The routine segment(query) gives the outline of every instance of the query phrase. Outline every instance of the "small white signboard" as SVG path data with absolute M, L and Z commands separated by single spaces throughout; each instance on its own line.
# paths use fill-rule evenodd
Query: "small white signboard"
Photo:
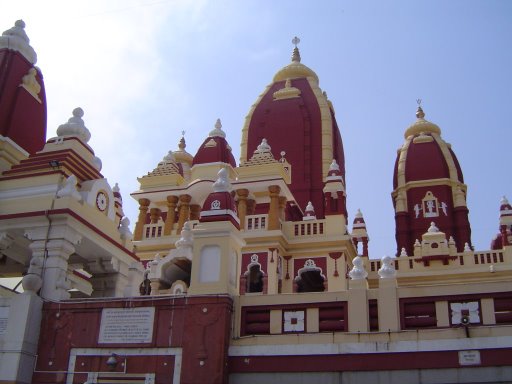
M 117 308 L 107 308 L 103 309 L 102 314 L 98 343 L 120 343 L 124 344 L 133 343 L 148 343 L 152 342 L 155 307 L 149 307 L 147 308 L 131 308 L 127 309 Z
M 478 350 L 466 350 L 464 351 L 460 351 L 458 352 L 459 358 L 459 364 L 463 366 L 472 365 L 480 365 L 481 363 L 480 354 Z
M 0 335 L 3 335 L 6 331 L 8 322 L 9 314 L 10 307 L 0 307 Z

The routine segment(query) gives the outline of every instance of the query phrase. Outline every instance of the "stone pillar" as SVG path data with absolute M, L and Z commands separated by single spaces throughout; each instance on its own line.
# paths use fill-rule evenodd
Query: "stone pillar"
M 379 278 L 378 299 L 378 316 L 379 330 L 380 332 L 399 331 L 400 327 L 399 304 L 397 288 L 397 280 L 395 276 L 394 278 Z
M 280 220 L 284 222 L 286 219 L 286 211 L 285 211 L 287 200 L 285 196 L 280 196 L 278 202 L 279 200 L 279 216 Z
M 167 197 L 167 214 L 164 226 L 164 236 L 172 235 L 171 234 L 172 230 L 175 220 L 175 212 L 178 201 L 178 197 L 176 196 L 170 195 L 168 196 Z
M 197 204 L 191 204 L 190 207 L 190 215 L 189 219 L 192 220 L 199 220 L 200 216 L 201 208 L 201 206 Z
M 150 211 L 150 216 L 151 224 L 157 224 L 161 216 L 161 210 L 157 208 L 151 208 Z
M 133 240 L 137 241 L 142 239 L 143 235 L 144 226 L 146 221 L 146 216 L 150 202 L 150 200 L 148 199 L 143 198 L 139 199 L 139 206 L 140 204 L 138 218 L 134 231 Z
M 278 268 L 278 264 L 279 257 L 277 248 L 269 248 L 268 256 L 270 261 L 267 264 L 267 294 L 275 294 L 279 293 L 278 290 L 279 283 Z
M 270 205 L 268 215 L 268 230 L 276 230 L 280 228 L 279 213 L 279 199 L 280 187 L 276 185 L 272 185 L 268 187 L 270 198 Z
M 41 272 L 42 284 L 40 295 L 43 299 L 56 300 L 68 299 L 70 295 L 68 291 L 70 288 L 70 284 L 67 278 L 68 262 L 69 256 L 75 252 L 75 246 L 81 240 L 81 236 L 79 235 L 70 228 L 66 227 L 61 231 L 65 234 L 66 238 L 43 240 L 38 235 L 38 233 L 27 233 L 28 237 L 33 240 L 29 246 L 32 252 L 31 266 L 35 265 L 39 266 Z
M 238 216 L 240 220 L 240 228 L 241 230 L 245 229 L 245 220 L 247 213 L 247 198 L 249 193 L 248 189 L 239 189 L 235 192 L 237 192 L 238 200 Z
M 186 194 L 184 195 L 180 195 L 179 200 L 180 203 L 179 210 L 178 226 L 177 229 L 176 234 L 180 234 L 182 229 L 185 222 L 189 220 L 190 210 L 190 206 L 191 196 Z
M 348 318 L 349 332 L 369 332 L 369 311 L 367 295 L 368 283 L 366 279 L 358 279 L 356 280 L 350 280 L 349 284 L 348 309 Z

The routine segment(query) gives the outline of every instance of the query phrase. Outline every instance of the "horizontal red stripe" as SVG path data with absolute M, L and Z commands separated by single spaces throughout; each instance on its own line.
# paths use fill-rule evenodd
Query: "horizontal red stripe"
M 382 353 L 360 354 L 326 355 L 280 356 L 243 356 L 229 357 L 229 373 L 281 372 L 331 372 L 354 371 L 400 370 L 407 369 L 427 369 L 460 368 L 458 351 L 430 351 L 425 352 Z M 505 349 L 490 349 L 480 350 L 481 364 L 478 366 L 506 366 L 512 364 L 512 348 Z M 303 345 L 306 350 L 307 345 Z

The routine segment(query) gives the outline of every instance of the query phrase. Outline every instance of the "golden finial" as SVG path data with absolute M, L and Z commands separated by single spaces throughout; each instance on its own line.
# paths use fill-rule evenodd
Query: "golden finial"
M 181 136 L 180 142 L 178 146 L 179 146 L 180 150 L 184 150 L 186 147 L 185 139 L 184 138 L 185 132 L 184 130 L 180 133 L 182 133 L 182 138 Z
M 416 113 L 416 117 L 419 119 L 423 119 L 425 116 L 425 114 L 421 106 L 422 100 L 423 99 L 417 99 L 416 101 L 418 105 L 418 108 Z
M 292 62 L 299 62 L 300 64 L 301 59 L 299 51 L 297 46 L 300 42 L 300 40 L 296 35 L 292 40 L 292 45 L 293 43 L 295 47 L 293 51 L 292 58 Z

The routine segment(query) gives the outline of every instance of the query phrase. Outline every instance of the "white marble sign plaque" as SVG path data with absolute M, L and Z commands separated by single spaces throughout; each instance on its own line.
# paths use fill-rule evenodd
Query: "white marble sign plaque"
M 107 308 L 103 309 L 102 314 L 98 343 L 120 343 L 124 344 L 131 343 L 148 343 L 152 342 L 155 307 L 147 308 L 132 308 L 128 309 L 114 308 Z
M 481 364 L 480 353 L 478 350 L 466 350 L 464 351 L 459 351 L 459 364 L 463 366 L 470 365 L 479 365 Z
M 6 332 L 8 321 L 9 316 L 9 312 L 10 308 L 8 307 L 0 307 L 0 335 L 2 335 Z

